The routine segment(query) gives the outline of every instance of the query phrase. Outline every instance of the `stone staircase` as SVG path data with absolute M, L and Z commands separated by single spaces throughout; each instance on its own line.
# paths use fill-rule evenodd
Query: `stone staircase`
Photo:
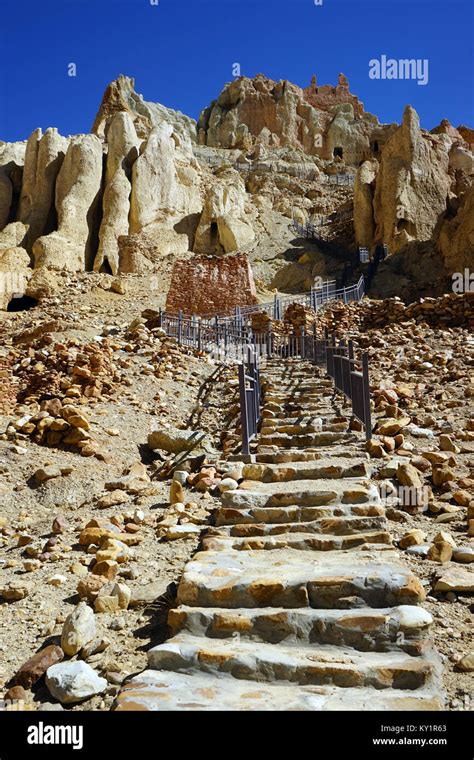
M 262 374 L 264 397 L 263 422 L 252 463 L 244 465 L 244 481 L 237 490 L 224 493 L 212 527 L 206 531 L 200 550 L 186 567 L 178 591 L 178 607 L 168 614 L 172 638 L 149 651 L 149 669 L 132 679 L 118 695 L 115 710 L 443 710 L 440 660 L 429 639 L 430 615 L 420 605 L 424 598 L 423 586 L 400 559 L 392 544 L 385 514 L 360 434 L 349 432 L 348 421 L 335 406 L 331 385 L 314 367 L 299 360 L 269 362 Z

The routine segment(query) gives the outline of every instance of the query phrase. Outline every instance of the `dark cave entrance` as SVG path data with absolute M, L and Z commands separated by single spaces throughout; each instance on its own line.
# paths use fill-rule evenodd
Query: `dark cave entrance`
M 29 296 L 24 295 L 20 297 L 13 297 L 10 301 L 7 307 L 7 312 L 14 312 L 27 311 L 37 306 L 38 302 L 37 300 Z
M 338 157 L 342 159 L 343 157 L 343 148 L 339 146 L 338 147 L 334 147 L 333 154 L 334 158 L 336 158 Z
M 374 141 L 371 145 L 372 152 L 375 154 L 379 152 L 379 145 L 378 141 Z
M 218 231 L 218 227 L 217 222 L 212 222 L 210 226 L 210 245 L 211 249 L 215 249 L 217 245 L 219 240 Z
M 113 275 L 113 272 L 109 262 L 107 258 L 104 258 L 99 271 L 102 274 Z

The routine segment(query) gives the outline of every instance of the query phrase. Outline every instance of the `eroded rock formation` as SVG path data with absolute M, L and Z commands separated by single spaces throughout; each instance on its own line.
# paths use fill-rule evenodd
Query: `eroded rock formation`
M 119 263 L 119 255 L 118 238 L 123 235 L 127 235 L 129 230 L 129 222 L 132 166 L 138 155 L 140 143 L 136 133 L 133 121 L 129 113 L 125 112 L 117 112 L 113 117 L 108 130 L 108 151 L 105 182 L 106 182 L 103 200 L 103 216 L 99 236 L 100 240 L 98 252 L 94 264 L 94 269 L 99 272 L 102 268 L 116 274 Z
M 298 248 L 293 259 L 287 248 L 296 246 L 288 222 L 317 224 L 336 209 L 349 207 L 354 195 L 354 223 L 356 243 L 369 247 L 386 242 L 393 253 L 410 247 L 419 256 L 432 245 L 448 272 L 469 265 L 472 253 L 473 130 L 463 125 L 456 129 L 445 119 L 429 133 L 421 129 L 416 112 L 408 106 L 401 126 L 381 124 L 350 91 L 347 78 L 340 74 L 337 86 L 319 86 L 314 78 L 305 90 L 287 81 L 275 82 L 260 74 L 253 79 L 242 77 L 230 83 L 201 115 L 199 123 L 159 104 L 149 103 L 134 91 L 134 79 L 120 77 L 107 87 L 91 134 L 62 137 L 55 128 L 34 131 L 26 142 L 0 143 L 0 272 L 5 273 L 2 303 L 8 301 L 17 283 L 10 276 L 12 266 L 28 284 L 28 293 L 52 293 L 55 277 L 38 273 L 62 270 L 146 274 L 170 273 L 174 257 L 192 258 L 193 254 L 222 256 L 239 251 L 249 253 L 264 286 L 303 287 L 317 273 L 335 269 L 314 243 L 310 251 Z M 330 174 L 353 173 L 359 167 L 354 189 L 351 182 L 334 188 Z M 339 242 L 344 248 L 353 243 L 351 222 Z M 262 239 L 266 248 L 265 267 L 261 258 Z
M 441 227 L 438 240 L 439 247 L 444 259 L 445 266 L 449 273 L 464 272 L 465 268 L 474 267 L 474 184 L 472 184 L 461 200 L 458 212 L 454 218 L 445 220 Z
M 317 86 L 315 76 L 307 89 L 303 89 L 285 80 L 276 82 L 260 74 L 253 79 L 242 77 L 226 85 L 216 101 L 203 111 L 198 123 L 199 142 L 212 147 L 248 150 L 260 145 L 270 147 L 289 146 L 303 150 L 307 154 L 316 155 L 328 160 L 335 156 L 351 164 L 357 165 L 362 160 L 370 157 L 373 149 L 372 131 L 380 126 L 376 117 L 364 111 L 363 104 L 349 90 L 349 83 L 342 73 L 337 86 Z
M 79 135 L 72 138 L 56 181 L 56 210 L 58 218 L 57 230 L 46 236 L 38 238 L 33 245 L 33 251 L 36 267 L 46 266 L 55 269 L 66 269 L 72 271 L 79 271 L 92 268 L 94 252 L 92 242 L 94 232 L 95 218 L 100 198 L 102 178 L 102 144 L 95 135 Z
M 153 128 L 164 123 L 171 124 L 175 132 L 194 141 L 196 140 L 196 124 L 195 120 L 179 112 L 157 103 L 145 101 L 142 95 L 135 92 L 135 82 L 133 78 L 122 75 L 108 85 L 106 89 L 92 128 L 92 132 L 102 138 L 107 137 L 108 129 L 116 113 L 127 112 L 133 122 L 138 137 L 145 140 Z
M 367 173 L 370 180 L 370 169 L 365 164 L 359 169 L 355 199 L 358 239 L 361 244 L 385 243 L 395 252 L 412 241 L 426 241 L 432 239 L 436 226 L 445 212 L 451 181 L 448 173 L 451 142 L 446 135 L 434 136 L 421 131 L 417 112 L 409 106 L 405 110 L 402 125 L 391 136 L 383 149 L 373 197 L 373 225 L 370 219 L 368 206 Z M 368 228 L 374 226 L 373 239 L 368 234 Z M 367 222 L 362 233 L 363 219 Z
M 218 173 L 215 184 L 210 187 L 206 195 L 204 207 L 196 233 L 194 247 L 196 253 L 227 253 L 245 248 L 255 237 L 254 230 L 246 213 L 246 192 L 245 185 L 238 172 L 232 169 L 227 169 Z
M 423 251 L 438 250 L 441 254 L 446 273 L 461 271 L 474 261 L 474 210 L 473 195 L 474 157 L 459 130 L 454 129 L 446 119 L 430 133 L 421 130 L 418 117 L 413 108 L 406 107 L 402 124 L 389 138 L 381 153 L 380 162 L 364 162 L 359 169 L 355 184 L 354 207 L 355 234 L 358 244 L 370 247 L 379 243 L 388 243 L 391 252 L 403 251 L 412 245 L 412 256 L 423 256 Z

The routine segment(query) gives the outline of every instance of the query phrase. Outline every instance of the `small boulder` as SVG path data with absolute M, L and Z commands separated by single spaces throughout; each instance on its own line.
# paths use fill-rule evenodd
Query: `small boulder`
M 96 636 L 96 625 L 93 610 L 84 602 L 80 602 L 72 613 L 66 618 L 61 635 L 61 646 L 63 650 L 67 655 L 72 656 L 76 654 L 88 643 Z
M 80 702 L 104 691 L 107 687 L 107 680 L 99 677 L 92 667 L 83 661 L 78 660 L 54 665 L 47 670 L 46 675 L 46 685 L 52 697 L 64 704 L 70 704 Z

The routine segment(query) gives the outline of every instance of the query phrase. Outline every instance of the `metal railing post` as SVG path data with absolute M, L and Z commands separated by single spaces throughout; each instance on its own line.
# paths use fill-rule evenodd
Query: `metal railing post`
M 366 440 L 370 441 L 372 437 L 371 410 L 370 405 L 370 389 L 369 366 L 368 353 L 364 352 L 362 356 L 363 392 L 364 396 L 364 415 L 365 421 L 364 421 Z
M 248 456 L 250 452 L 249 443 L 248 415 L 247 406 L 247 397 L 246 384 L 245 369 L 246 369 L 244 361 L 238 366 L 239 378 L 239 392 L 240 398 L 241 420 L 242 444 L 242 452 L 244 456 Z
M 270 358 L 273 354 L 273 327 L 271 321 L 269 324 L 267 336 L 267 349 L 268 357 Z

